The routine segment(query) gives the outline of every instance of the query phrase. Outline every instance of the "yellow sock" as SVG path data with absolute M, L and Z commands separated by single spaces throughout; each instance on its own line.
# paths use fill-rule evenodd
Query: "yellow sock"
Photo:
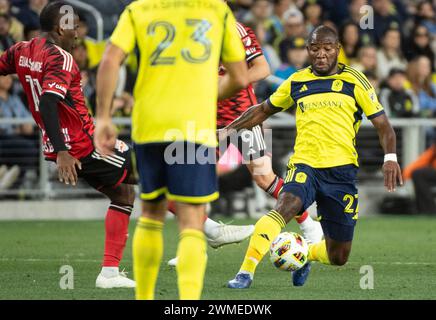
M 207 261 L 206 249 L 207 249 L 205 237 L 203 232 L 195 229 L 185 229 L 180 234 L 180 238 L 177 252 L 178 262 L 176 267 L 178 279 L 179 296 L 181 300 L 199 300 L 201 296 Z
M 259 219 L 255 226 L 254 232 L 250 239 L 250 242 L 243 262 L 241 266 L 240 270 L 254 274 L 256 267 L 263 257 L 268 251 L 271 243 L 281 231 L 285 227 L 286 223 L 281 215 L 277 211 L 273 210 L 266 215 Z
M 317 261 L 327 265 L 331 264 L 329 260 L 328 254 L 327 252 L 325 240 L 322 241 L 317 243 L 309 245 L 309 253 L 308 260 L 311 261 Z
M 163 252 L 163 234 L 162 236 L 163 223 L 159 221 L 143 217 L 140 217 L 137 225 L 133 239 L 133 266 L 134 276 L 136 283 L 136 300 L 153 300 L 154 298 L 155 287 Z

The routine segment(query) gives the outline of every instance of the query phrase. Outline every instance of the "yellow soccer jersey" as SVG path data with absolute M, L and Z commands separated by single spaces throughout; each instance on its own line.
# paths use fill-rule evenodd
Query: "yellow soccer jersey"
M 355 148 L 355 138 L 360 126 L 363 112 L 369 120 L 384 113 L 383 108 L 379 102 L 374 89 L 365 76 L 361 72 L 340 63 L 338 73 L 330 76 L 320 77 L 314 75 L 310 67 L 298 71 L 285 81 L 281 85 L 268 101 L 273 106 L 285 110 L 291 107 L 296 107 L 296 121 L 297 135 L 294 149 L 295 153 L 290 159 L 290 163 L 303 163 L 315 168 L 327 168 L 350 164 L 358 165 L 358 155 Z
M 122 49 L 126 53 L 131 53 L 137 46 L 140 56 L 139 69 L 134 91 L 135 102 L 132 118 L 132 138 L 137 144 L 181 140 L 212 146 L 216 146 L 216 110 L 218 91 L 218 68 L 220 60 L 227 62 L 236 62 L 245 60 L 245 52 L 237 31 L 235 18 L 227 5 L 222 0 L 140 0 L 129 5 L 122 14 L 117 26 L 110 39 L 111 43 Z

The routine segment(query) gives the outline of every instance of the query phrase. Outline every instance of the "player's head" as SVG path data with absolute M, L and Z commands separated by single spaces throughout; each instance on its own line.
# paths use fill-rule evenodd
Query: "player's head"
M 79 19 L 72 6 L 65 2 L 61 1 L 56 1 L 50 3 L 42 9 L 40 16 L 41 31 L 50 34 L 57 43 L 55 43 L 67 51 L 71 51 L 77 38 L 78 19 Z
M 330 75 L 336 69 L 340 46 L 337 33 L 329 27 L 322 25 L 312 31 L 307 42 L 307 49 L 311 66 L 315 73 L 322 76 Z

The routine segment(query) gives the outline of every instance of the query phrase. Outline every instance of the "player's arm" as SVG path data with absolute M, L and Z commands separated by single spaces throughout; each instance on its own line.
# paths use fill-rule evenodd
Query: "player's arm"
M 244 61 L 234 62 L 222 62 L 222 63 L 226 70 L 226 74 L 219 79 L 218 94 L 218 100 L 223 100 L 231 97 L 235 95 L 239 91 L 244 88 L 248 86 L 249 82 L 248 83 L 247 66 L 245 60 Z
M 383 115 L 370 119 L 376 129 L 378 133 L 379 139 L 385 155 L 384 163 L 382 168 L 384 176 L 384 184 L 388 191 L 390 192 L 394 191 L 398 181 L 400 185 L 403 185 L 401 170 L 399 165 L 397 161 L 396 150 L 396 135 L 386 115 L 382 114 Z
M 253 127 L 262 123 L 272 115 L 279 112 L 283 110 L 272 105 L 268 99 L 260 104 L 255 105 L 248 109 L 240 116 L 231 123 L 224 128 L 217 131 L 218 140 L 221 141 L 225 139 L 229 136 L 242 129 L 250 129 Z
M 226 125 L 225 129 L 230 130 L 234 130 L 238 131 L 242 129 L 250 129 L 253 127 L 262 123 L 272 115 L 281 111 L 283 109 L 277 108 L 270 104 L 268 100 L 263 102 L 248 109 L 239 117 L 227 126 Z
M 58 170 L 58 175 L 60 182 L 64 182 L 66 184 L 76 185 L 78 179 L 78 175 L 76 170 L 76 166 L 81 170 L 81 164 L 79 160 L 70 155 L 62 137 L 59 121 L 58 104 L 62 97 L 52 93 L 44 93 L 40 98 L 39 107 L 40 105 L 39 111 L 46 133 L 57 155 L 56 161 Z
M 262 49 L 254 32 L 249 28 L 245 26 L 244 28 L 246 33 L 242 39 L 245 48 L 246 54 L 246 59 L 248 63 L 248 77 L 249 83 L 254 83 L 264 79 L 271 75 L 270 67 L 263 53 Z
M 96 128 L 94 134 L 94 143 L 97 149 L 103 154 L 112 154 L 116 141 L 116 131 L 111 118 L 111 112 L 112 102 L 116 87 L 120 68 L 127 55 L 134 49 L 135 43 L 135 30 L 134 30 L 132 14 L 128 6 L 120 17 L 120 19 L 110 39 L 97 72 L 96 89 Z
M 223 41 L 221 53 L 221 62 L 226 70 L 226 74 L 219 78 L 218 89 L 218 100 L 222 100 L 231 97 L 240 90 L 248 86 L 248 70 L 245 58 L 245 51 L 241 41 L 241 39 L 237 30 L 236 21 L 230 9 L 228 9 L 225 16 L 224 20 Z
M 250 83 L 254 83 L 258 81 L 262 80 L 271 75 L 271 73 L 269 65 L 266 59 L 263 55 L 261 55 L 254 59 L 249 62 L 248 67 L 248 82 Z
M 362 81 L 361 85 L 356 85 L 354 93 L 357 102 L 362 108 L 368 119 L 372 122 L 378 133 L 379 139 L 385 155 L 384 163 L 382 169 L 384 177 L 384 184 L 388 191 L 390 192 L 394 191 L 398 181 L 401 186 L 403 183 L 400 166 L 397 161 L 396 148 L 396 135 L 384 111 L 382 106 L 378 100 L 375 90 L 363 74 L 361 76 Z
M 98 70 L 96 85 L 96 127 L 94 135 L 94 142 L 97 149 L 103 154 L 112 154 L 116 141 L 117 136 L 115 127 L 112 122 L 111 115 L 112 100 L 115 92 L 120 68 L 126 56 L 122 49 L 113 44 L 109 43 L 106 49 Z
M 239 117 L 223 129 L 218 131 L 218 139 L 222 140 L 231 134 L 233 130 L 249 129 L 264 122 L 268 118 L 272 115 L 281 111 L 283 111 L 291 107 L 295 104 L 291 96 L 291 77 L 283 82 L 275 92 L 265 101 L 248 109 Z
M 59 49 L 53 46 L 50 50 L 46 57 L 46 63 L 44 63 L 41 97 L 39 103 L 39 110 L 46 134 L 53 146 L 54 150 L 57 154 L 56 160 L 59 180 L 67 184 L 76 185 L 78 178 L 76 167 L 81 168 L 81 164 L 79 160 L 70 155 L 64 142 L 63 135 L 60 124 L 60 118 L 58 110 L 60 101 L 64 100 L 69 89 L 74 76 L 71 63 L 65 63 L 71 61 L 72 57 L 69 53 L 63 52 Z

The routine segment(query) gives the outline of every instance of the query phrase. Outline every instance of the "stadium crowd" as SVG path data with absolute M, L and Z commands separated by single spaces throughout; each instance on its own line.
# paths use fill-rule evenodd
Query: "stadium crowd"
M 281 82 L 297 70 L 306 66 L 308 62 L 305 41 L 309 33 L 320 24 L 325 24 L 337 30 L 342 45 L 339 62 L 349 65 L 363 72 L 373 84 L 388 115 L 397 118 L 436 118 L 436 1 L 424 0 L 236 0 L 230 0 L 229 4 L 233 10 L 238 21 L 249 27 L 255 32 L 271 70 L 271 76 L 255 85 L 255 90 L 260 102 L 269 96 Z M 0 54 L 18 41 L 30 39 L 39 35 L 39 13 L 49 0 L 0 0 Z M 24 156 L 16 150 L 27 150 L 27 159 L 38 159 L 38 150 L 35 144 L 36 128 L 26 125 L 0 124 L 0 190 L 11 187 L 20 174 L 16 161 Z M 80 14 L 79 40 L 72 54 L 81 69 L 83 89 L 91 115 L 95 113 L 95 83 L 96 73 L 106 42 L 97 42 L 88 36 L 89 28 L 86 14 Z M 28 118 L 30 114 L 26 107 L 27 103 L 21 87 L 13 77 L 0 77 L 0 118 Z M 130 115 L 133 105 L 132 93 L 137 69 L 136 55 L 131 55 L 121 71 L 112 114 L 122 117 Z M 129 127 L 119 127 L 125 135 L 129 135 Z M 373 11 L 368 11 L 366 5 L 370 5 Z

